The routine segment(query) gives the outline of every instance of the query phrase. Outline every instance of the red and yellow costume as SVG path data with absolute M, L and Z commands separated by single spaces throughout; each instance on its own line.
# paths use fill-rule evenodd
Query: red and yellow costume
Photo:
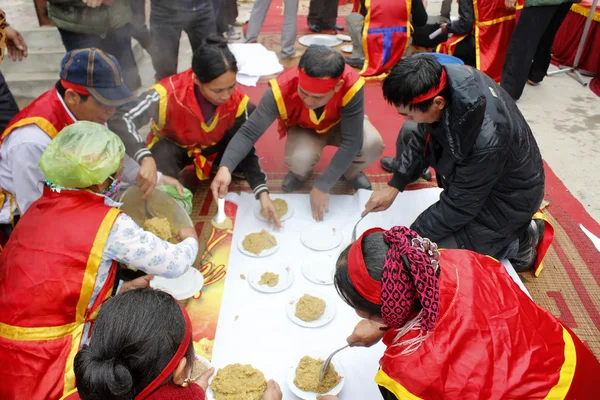
M 341 121 L 342 107 L 347 105 L 364 85 L 364 79 L 351 67 L 347 64 L 341 78 L 344 82 L 342 86 L 325 106 L 321 116 L 317 117 L 315 111 L 307 108 L 298 94 L 299 71 L 297 67 L 292 68 L 284 72 L 276 79 L 271 80 L 270 84 L 279 112 L 279 120 L 278 131 L 282 139 L 287 133 L 288 127 L 298 126 L 307 129 L 314 129 L 318 134 L 325 135 Z M 310 93 L 314 93 L 305 88 L 303 89 Z
M 512 33 L 516 25 L 516 10 L 507 10 L 504 0 L 473 0 L 475 19 L 473 30 L 475 45 L 476 65 L 477 69 L 485 73 L 497 82 L 500 82 L 505 57 Z M 438 45 L 436 52 L 453 55 L 456 45 L 468 35 L 453 35 L 449 40 Z
M 0 146 L 8 135 L 16 129 L 28 125 L 35 124 L 52 139 L 65 127 L 74 123 L 74 121 L 68 113 L 60 99 L 56 89 L 53 88 L 43 94 L 20 112 L 12 119 L 0 138 Z M 17 204 L 11 193 L 0 190 L 0 209 L 7 198 L 13 204 Z M 14 209 L 11 204 L 11 211 Z
M 237 86 L 231 98 L 224 104 L 217 106 L 212 122 L 208 125 L 204 118 L 195 95 L 195 86 L 192 69 L 179 74 L 166 78 L 158 83 L 153 88 L 160 94 L 159 117 L 158 121 L 153 121 L 151 133 L 148 137 L 148 147 L 150 148 L 160 139 L 167 139 L 188 150 L 188 154 L 194 158 L 197 176 L 199 180 L 209 179 L 212 165 L 216 154 L 205 158 L 202 154 L 202 149 L 214 145 L 222 139 L 227 131 L 234 126 L 236 119 L 245 113 L 249 98 Z
M 389 71 L 404 55 L 409 44 L 410 32 L 411 0 L 392 1 L 388 0 L 365 0 L 364 5 L 366 12 L 362 36 L 363 46 L 365 57 L 365 62 L 360 74 L 366 77 L 379 77 Z M 360 13 L 361 7 L 361 0 L 356 0 L 354 6 L 354 12 Z
M 94 320 L 101 303 L 112 293 L 116 271 L 116 262 L 112 267 L 104 285 L 92 306 L 89 306 L 96 280 L 104 247 L 114 222 L 120 211 L 104 204 L 104 198 L 89 192 L 64 190 L 58 193 L 45 188 L 43 196 L 32 204 L 15 229 L 9 242 L 0 256 L 0 357 L 0 399 L 58 399 L 75 387 L 73 360 L 79 348 L 85 324 Z
M 600 363 L 574 334 L 549 313 L 538 306 L 516 286 L 502 265 L 494 259 L 464 250 L 442 250 L 440 254 L 441 275 L 439 279 L 440 291 L 439 317 L 435 328 L 414 353 L 402 356 L 403 346 L 393 347 L 392 343 L 397 331 L 391 329 L 382 339 L 388 347 L 379 363 L 381 367 L 375 379 L 377 384 L 389 390 L 399 399 L 544 399 L 597 399 L 597 380 L 600 375 Z M 405 341 L 418 332 L 411 331 L 399 340 Z

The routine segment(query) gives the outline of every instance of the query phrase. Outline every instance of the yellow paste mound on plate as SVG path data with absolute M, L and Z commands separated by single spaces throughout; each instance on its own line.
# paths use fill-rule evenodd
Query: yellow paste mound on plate
M 274 207 L 275 205 L 277 215 L 280 220 L 284 215 L 286 215 L 288 211 L 288 205 L 286 201 L 283 199 L 277 198 L 273 200 Z M 261 214 L 264 218 L 264 215 L 262 209 L 261 210 Z
M 272 287 L 276 286 L 279 280 L 279 274 L 277 274 L 270 272 L 266 272 L 261 275 L 261 278 L 259 282 L 260 285 L 266 285 L 270 287 Z
M 322 383 L 319 380 L 320 371 L 325 360 L 311 358 L 313 357 L 305 356 L 304 355 L 296 369 L 296 375 L 293 383 L 300 389 L 304 391 L 320 393 L 321 394 L 329 392 L 332 389 L 340 382 L 341 378 L 334 368 L 332 363 L 329 364 L 325 372 Z
M 319 319 L 323 314 L 325 310 L 326 306 L 325 301 L 317 297 L 305 294 L 299 300 L 296 306 L 295 316 L 306 322 L 311 322 Z
M 267 387 L 267 383 L 263 373 L 248 364 L 241 365 L 240 363 L 228 365 L 217 372 L 210 385 L 216 400 L 261 400 Z
M 265 230 L 260 231 L 262 232 L 252 233 L 245 237 L 242 244 L 244 249 L 249 252 L 258 255 L 264 250 L 272 248 L 276 246 L 277 244 L 275 237 Z
M 167 241 L 171 240 L 175 235 L 172 226 L 168 219 L 164 217 L 153 217 L 145 221 L 143 225 L 143 229 L 154 234 L 161 239 Z

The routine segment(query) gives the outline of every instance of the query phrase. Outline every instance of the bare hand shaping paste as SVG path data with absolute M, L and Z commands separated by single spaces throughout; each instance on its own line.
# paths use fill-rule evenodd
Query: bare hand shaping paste
M 321 317 L 325 311 L 326 305 L 325 301 L 317 297 L 306 294 L 301 297 L 296 305 L 296 309 L 295 316 L 299 318 L 304 321 L 309 322 L 315 321 Z
M 273 200 L 273 203 L 275 207 L 278 218 L 280 219 L 285 215 L 287 214 L 288 210 L 288 206 L 287 202 L 283 199 L 278 198 Z M 261 214 L 264 217 L 263 211 L 261 209 Z
M 242 244 L 244 249 L 249 252 L 258 255 L 264 250 L 272 248 L 276 246 L 277 244 L 275 237 L 265 230 L 260 231 L 262 232 L 252 233 L 245 237 Z
M 211 368 L 209 363 L 208 366 L 206 362 L 207 361 L 201 360 L 203 359 L 196 358 L 193 363 L 190 378 L 191 381 L 195 381 Z
M 319 382 L 320 371 L 323 365 L 324 361 L 320 359 L 316 359 L 304 355 L 296 369 L 296 375 L 293 383 L 300 389 L 304 391 L 320 393 L 321 394 L 329 392 L 332 389 L 339 383 L 341 378 L 334 368 L 332 363 L 329 364 L 325 372 L 322 382 Z
M 247 364 L 243 364 L 231 364 L 221 369 L 219 369 L 211 383 L 210 386 L 213 391 L 216 400 L 261 400 L 267 387 L 267 383 L 262 372 Z
M 270 272 L 266 272 L 261 275 L 261 278 L 259 282 L 260 285 L 266 285 L 270 287 L 273 287 L 277 285 L 279 278 L 279 274 L 277 274 Z
M 171 239 L 175 236 L 171 225 L 168 219 L 164 217 L 153 217 L 145 221 L 143 225 L 143 229 L 154 234 L 161 239 L 167 241 Z

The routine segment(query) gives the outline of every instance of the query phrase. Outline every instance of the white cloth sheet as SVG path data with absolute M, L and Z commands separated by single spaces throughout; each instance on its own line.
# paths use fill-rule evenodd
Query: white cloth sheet
M 261 76 L 267 76 L 276 74 L 283 71 L 283 67 L 280 63 L 278 58 L 275 52 L 267 50 L 261 43 L 234 43 L 228 45 L 230 49 L 236 58 L 238 66 L 238 74 L 237 79 L 238 83 L 247 86 L 255 86 Z
M 360 319 L 339 297 L 333 285 L 317 285 L 304 278 L 301 267 L 304 259 L 334 265 L 340 251 L 349 243 L 352 230 L 364 206 L 370 195 L 370 191 L 359 191 L 355 196 L 331 195 L 330 211 L 324 220 L 343 232 L 344 238 L 340 247 L 331 251 L 317 252 L 306 248 L 299 240 L 302 229 L 313 223 L 307 194 L 273 195 L 285 199 L 295 210 L 292 218 L 284 222 L 284 228 L 276 234 L 280 246 L 277 252 L 269 257 L 259 258 L 248 257 L 239 251 L 237 243 L 249 233 L 267 229 L 271 231 L 267 224 L 257 219 L 253 213 L 257 203 L 251 194 L 244 193 L 239 197 L 237 214 L 222 303 L 213 351 L 212 363 L 217 369 L 231 363 L 248 363 L 261 370 L 268 379 L 275 379 L 281 386 L 285 399 L 297 399 L 286 385 L 286 378 L 290 368 L 304 355 L 315 354 L 324 358 L 334 350 L 346 344 L 346 338 Z M 335 355 L 345 368 L 344 386 L 339 398 L 345 400 L 381 398 L 378 388 L 373 380 L 379 366 L 378 362 L 384 351 L 384 345 L 380 343 L 370 348 L 349 348 Z M 370 227 L 379 226 L 386 228 L 396 225 L 409 225 L 426 208 L 439 198 L 440 189 L 425 189 L 401 193 L 391 208 L 385 212 L 369 215 L 361 223 L 358 230 L 359 235 Z M 336 314 L 331 323 L 319 328 L 303 328 L 293 323 L 286 315 L 286 304 L 294 297 L 309 291 L 321 292 L 335 302 Z M 278 294 L 264 294 L 253 289 L 241 274 L 247 277 L 253 268 L 282 264 L 290 267 L 295 275 L 294 284 L 288 289 Z M 517 276 L 516 281 L 526 291 Z

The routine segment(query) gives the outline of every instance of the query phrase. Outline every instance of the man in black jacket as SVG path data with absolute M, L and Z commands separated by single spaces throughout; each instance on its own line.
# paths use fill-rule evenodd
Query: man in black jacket
M 532 266 L 536 255 L 535 248 L 543 233 L 543 223 L 532 222 L 532 217 L 539 207 L 544 195 L 544 171 L 541 155 L 530 128 L 511 97 L 488 76 L 472 68 L 460 65 L 442 66 L 435 58 L 428 56 L 412 57 L 399 61 L 383 84 L 384 97 L 408 120 L 416 123 L 409 144 L 398 158 L 397 167 L 386 189 L 374 192 L 365 207 L 363 214 L 387 209 L 400 191 L 417 178 L 425 167 L 432 166 L 436 171 L 439 186 L 443 189 L 439 201 L 428 208 L 414 221 L 412 228 L 421 235 L 437 242 L 440 247 L 469 249 L 498 258 L 509 258 L 517 270 L 526 269 Z

